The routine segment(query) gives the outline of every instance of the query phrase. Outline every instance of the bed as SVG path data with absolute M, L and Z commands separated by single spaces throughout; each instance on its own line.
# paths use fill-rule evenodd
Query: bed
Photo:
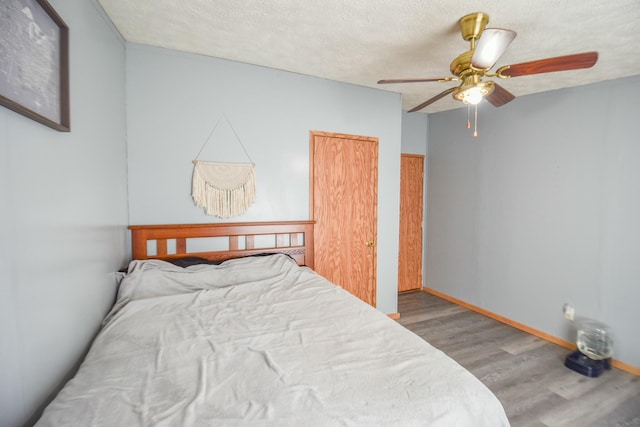
M 313 222 L 296 222 L 131 226 L 132 259 L 120 283 L 117 299 L 77 373 L 46 408 L 36 426 L 400 426 L 509 426 L 500 401 L 477 379 L 449 357 L 380 312 L 313 272 Z

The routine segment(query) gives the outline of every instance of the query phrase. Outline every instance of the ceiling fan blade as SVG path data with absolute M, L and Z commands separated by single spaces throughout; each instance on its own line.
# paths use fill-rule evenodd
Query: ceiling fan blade
M 492 93 L 484 97 L 489 102 L 495 107 L 499 107 L 515 99 L 515 96 L 511 93 L 498 84 L 494 82 L 494 89 Z
M 448 77 L 442 78 L 424 78 L 402 79 L 388 79 L 380 80 L 376 83 L 380 84 L 401 83 L 429 82 L 448 81 L 452 79 Z
M 503 76 L 514 77 L 543 73 L 547 73 L 586 68 L 590 68 L 597 62 L 598 56 L 598 52 L 586 52 L 584 53 L 576 54 L 544 59 L 502 67 L 498 70 L 498 74 Z
M 475 48 L 471 61 L 471 65 L 475 68 L 480 70 L 489 69 L 493 66 L 506 50 L 516 36 L 516 32 L 507 29 L 487 28 L 483 32 Z
M 420 110 L 440 99 L 447 95 L 447 94 L 451 93 L 455 90 L 455 86 L 440 93 L 432 98 L 428 100 L 408 111 L 409 112 L 415 112 Z

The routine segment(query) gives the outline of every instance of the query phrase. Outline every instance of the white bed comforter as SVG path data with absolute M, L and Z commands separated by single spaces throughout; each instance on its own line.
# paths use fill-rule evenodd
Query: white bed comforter
M 503 409 L 497 398 L 476 378 L 457 363 L 397 323 L 310 270 L 299 267 L 284 254 L 233 260 L 217 266 L 204 265 L 182 268 L 160 261 L 133 261 L 122 282 L 117 301 L 78 372 L 44 412 L 37 426 L 396 426 L 491 427 L 509 426 Z

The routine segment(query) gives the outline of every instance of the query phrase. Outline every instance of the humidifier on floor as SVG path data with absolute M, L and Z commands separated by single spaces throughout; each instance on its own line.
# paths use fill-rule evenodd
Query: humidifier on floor
M 577 332 L 577 350 L 567 356 L 565 360 L 565 366 L 581 374 L 591 377 L 598 377 L 605 370 L 611 369 L 611 358 L 613 354 L 613 340 L 610 328 L 606 325 L 598 321 L 591 319 L 581 319 L 576 322 Z

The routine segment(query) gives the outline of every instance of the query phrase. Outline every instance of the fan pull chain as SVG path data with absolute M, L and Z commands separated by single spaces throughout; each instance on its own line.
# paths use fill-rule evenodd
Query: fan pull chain
M 477 129 L 477 103 L 475 106 L 474 129 L 474 135 L 472 136 L 476 137 L 478 136 Z
M 470 129 L 470 104 L 467 104 L 467 129 Z

